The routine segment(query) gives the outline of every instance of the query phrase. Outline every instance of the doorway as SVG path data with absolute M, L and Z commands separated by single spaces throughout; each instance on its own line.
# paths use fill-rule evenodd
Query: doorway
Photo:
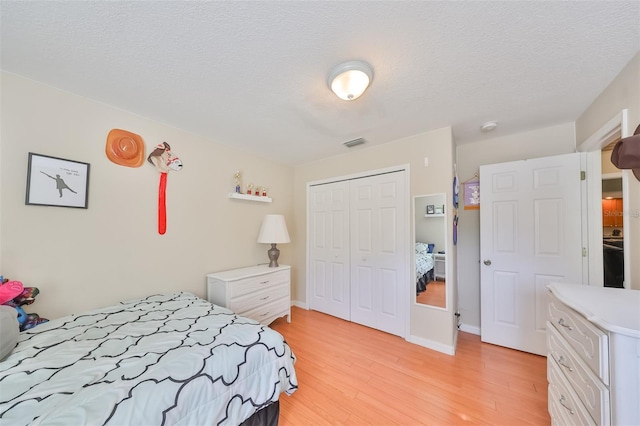
M 578 153 L 480 166 L 480 190 L 483 206 L 480 211 L 481 251 L 481 341 L 541 355 L 546 354 L 547 284 L 553 282 L 582 283 L 581 195 L 580 164 L 582 155 Z
M 584 271 L 585 283 L 594 286 L 605 286 L 605 250 L 604 239 L 616 229 L 620 230 L 620 235 L 616 235 L 616 249 L 606 248 L 610 251 L 616 251 L 616 257 L 622 257 L 621 262 L 616 261 L 616 270 L 622 262 L 622 276 L 612 277 L 607 280 L 618 284 L 622 279 L 622 287 L 628 288 L 631 282 L 625 277 L 630 277 L 630 244 L 628 236 L 625 236 L 624 229 L 628 229 L 628 209 L 624 209 L 624 200 L 629 200 L 629 171 L 616 169 L 610 161 L 612 148 L 622 138 L 627 136 L 627 110 L 625 109 L 613 117 L 591 136 L 577 147 L 577 151 L 586 153 L 587 187 L 583 198 L 585 202 L 582 207 L 587 213 L 587 226 L 583 227 L 583 240 L 587 242 L 587 266 Z M 603 189 L 609 190 L 603 187 L 603 180 L 620 178 L 621 186 L 621 192 L 611 198 L 620 198 L 617 205 L 613 202 L 608 201 L 604 203 Z M 610 226 L 610 216 L 605 220 L 604 211 L 605 207 L 621 221 L 612 223 L 619 226 Z M 617 208 L 622 204 L 622 209 Z M 611 238 L 607 239 L 612 242 Z
M 621 173 L 602 173 L 602 216 L 603 226 L 602 230 L 603 238 L 603 278 L 605 287 L 609 287 L 624 288 L 624 223 L 623 219 L 625 206 L 622 188 L 622 180 Z M 606 162 L 610 160 L 611 150 L 607 149 L 603 149 L 602 153 L 604 170 Z

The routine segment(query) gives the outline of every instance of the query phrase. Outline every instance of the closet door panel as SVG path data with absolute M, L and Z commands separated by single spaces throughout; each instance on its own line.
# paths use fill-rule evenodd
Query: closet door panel
M 406 238 L 402 239 L 403 219 L 406 215 L 404 173 L 389 173 L 351 181 L 351 223 L 352 321 L 397 335 L 403 335 L 405 318 L 403 310 L 403 292 L 408 291 L 403 284 L 405 275 L 405 263 Z M 365 305 L 357 299 L 365 294 L 371 294 L 372 306 L 372 313 L 366 315 L 359 313 L 359 305 Z M 359 280 L 359 269 L 366 267 L 372 269 L 371 278 L 366 282 L 358 282 L 358 291 L 353 288 L 354 282 Z
M 410 291 L 407 274 L 408 248 L 406 170 L 387 173 L 309 187 L 308 218 L 309 253 L 308 270 L 309 308 L 401 336 L 405 334 Z
M 381 269 L 381 306 L 380 313 L 386 317 L 396 318 L 399 314 L 398 309 L 399 308 L 398 293 L 397 289 L 400 285 L 397 278 L 397 274 L 395 270 L 385 269 Z
M 351 282 L 352 296 L 351 317 L 352 321 L 366 325 L 372 324 L 374 320 L 374 295 L 372 291 L 373 272 L 373 268 L 362 265 L 359 265 L 352 276 L 356 279 Z
M 309 287 L 310 291 L 309 300 L 310 308 L 350 321 L 350 290 L 349 238 L 348 234 L 349 224 L 349 186 L 347 182 L 337 182 L 331 184 L 315 186 L 309 189 Z

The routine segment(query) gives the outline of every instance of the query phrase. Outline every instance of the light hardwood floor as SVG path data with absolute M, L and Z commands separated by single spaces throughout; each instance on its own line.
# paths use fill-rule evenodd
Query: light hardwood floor
M 480 342 L 480 337 L 460 331 L 456 356 L 450 356 L 409 343 L 398 337 L 313 311 L 293 307 L 291 324 L 282 317 L 270 325 L 283 335 L 297 356 L 295 367 L 300 388 L 291 396 L 281 395 L 281 426 L 304 425 L 452 425 L 467 424 L 490 425 L 550 425 L 547 408 L 546 358 Z
M 433 306 L 442 307 L 446 307 L 446 281 L 430 281 L 426 287 L 426 290 L 420 293 L 416 297 L 416 303 L 424 304 Z

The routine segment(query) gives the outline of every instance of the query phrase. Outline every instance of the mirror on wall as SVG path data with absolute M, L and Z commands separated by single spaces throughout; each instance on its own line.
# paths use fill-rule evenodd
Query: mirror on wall
M 444 209 L 446 208 L 446 193 L 422 195 L 414 197 L 414 247 L 415 285 L 416 303 L 442 308 L 446 308 L 446 217 Z

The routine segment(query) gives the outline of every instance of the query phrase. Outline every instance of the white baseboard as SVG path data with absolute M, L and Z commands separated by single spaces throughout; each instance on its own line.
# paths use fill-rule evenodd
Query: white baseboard
M 449 345 L 445 345 L 441 343 L 415 336 L 410 335 L 405 339 L 409 342 L 449 355 L 455 355 L 455 347 Z
M 306 303 L 301 302 L 296 300 L 292 300 L 291 302 L 291 306 L 294 306 L 307 310 L 309 309 Z
M 460 327 L 460 331 L 466 332 L 477 335 L 481 335 L 480 327 L 474 326 L 469 325 L 462 323 Z

